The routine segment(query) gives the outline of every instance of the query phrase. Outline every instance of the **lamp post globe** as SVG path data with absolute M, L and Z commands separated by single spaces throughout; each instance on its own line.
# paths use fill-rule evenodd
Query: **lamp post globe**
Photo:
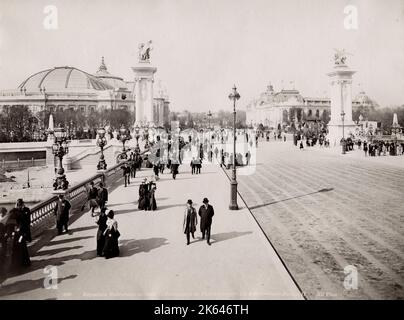
M 237 89 L 235 85 L 232 89 L 232 91 L 229 95 L 229 99 L 234 102 L 233 103 L 233 146 L 232 169 L 232 176 L 230 184 L 230 202 L 229 209 L 232 210 L 238 210 L 239 208 L 237 202 L 237 190 L 236 167 L 236 101 L 240 99 L 240 95 L 237 91 Z

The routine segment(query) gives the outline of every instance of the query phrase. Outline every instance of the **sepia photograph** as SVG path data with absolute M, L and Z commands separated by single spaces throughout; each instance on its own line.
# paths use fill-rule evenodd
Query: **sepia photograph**
M 256 300 L 404 300 L 404 0 L 118 0 L 0 0 L 0 300 L 153 300 L 150 315 L 173 315 L 183 318 L 194 315 L 249 315 Z M 184 300 L 199 302 L 194 308 L 182 306 Z

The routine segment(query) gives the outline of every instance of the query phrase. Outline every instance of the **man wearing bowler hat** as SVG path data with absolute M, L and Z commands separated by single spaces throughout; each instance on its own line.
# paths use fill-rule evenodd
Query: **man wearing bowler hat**
M 206 198 L 203 199 L 203 204 L 199 209 L 198 215 L 201 217 L 200 226 L 202 234 L 202 239 L 205 239 L 205 233 L 206 235 L 208 245 L 211 245 L 210 240 L 212 218 L 214 215 L 214 211 L 213 207 L 209 204 L 209 200 Z

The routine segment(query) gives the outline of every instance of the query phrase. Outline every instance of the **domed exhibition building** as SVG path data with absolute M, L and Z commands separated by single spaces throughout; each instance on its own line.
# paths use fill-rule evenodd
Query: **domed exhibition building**
M 71 66 L 66 66 L 56 67 L 40 71 L 31 75 L 22 82 L 17 89 L 0 91 L 0 111 L 5 112 L 14 106 L 26 106 L 30 109 L 34 116 L 39 117 L 42 111 L 54 112 L 60 110 L 79 110 L 87 114 L 93 111 L 100 111 L 108 109 L 125 109 L 136 115 L 136 104 L 135 81 L 126 81 L 122 78 L 108 73 L 103 56 L 98 71 L 92 74 Z M 160 89 L 153 98 L 152 122 L 157 125 L 162 126 L 168 122 L 169 114 L 169 103 L 167 94 Z

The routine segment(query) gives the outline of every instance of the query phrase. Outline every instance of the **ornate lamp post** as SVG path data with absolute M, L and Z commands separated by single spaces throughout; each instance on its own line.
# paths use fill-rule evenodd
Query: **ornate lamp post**
M 342 154 L 345 154 L 346 152 L 346 143 L 344 133 L 344 120 L 345 112 L 343 111 L 341 112 L 342 126 L 342 131 L 343 135 L 342 140 Z
M 104 157 L 103 150 L 105 146 L 107 143 L 106 137 L 105 136 L 106 132 L 105 128 L 101 127 L 103 128 L 99 128 L 97 132 L 98 134 L 97 145 L 100 147 L 101 151 L 100 159 L 97 165 L 97 170 L 105 170 L 107 169 L 107 165 L 105 160 Z
M 62 164 L 62 162 L 64 155 L 68 154 L 67 134 L 65 129 L 59 125 L 58 127 L 54 129 L 54 143 L 52 147 L 53 154 L 59 159 L 57 168 L 56 173 L 56 178 L 54 184 L 53 183 L 54 190 L 67 190 L 69 183 L 66 178 Z
M 123 148 L 122 150 L 124 154 L 125 152 L 125 142 L 131 138 L 126 127 L 122 124 L 122 125 L 119 131 L 119 139 L 122 143 L 123 144 Z
M 235 85 L 234 86 L 230 95 L 229 94 L 229 99 L 233 101 L 233 145 L 232 174 L 232 178 L 230 183 L 231 189 L 231 198 L 229 208 L 231 210 L 238 210 L 237 197 L 237 191 L 236 168 L 236 102 L 240 97 L 240 96 Z

